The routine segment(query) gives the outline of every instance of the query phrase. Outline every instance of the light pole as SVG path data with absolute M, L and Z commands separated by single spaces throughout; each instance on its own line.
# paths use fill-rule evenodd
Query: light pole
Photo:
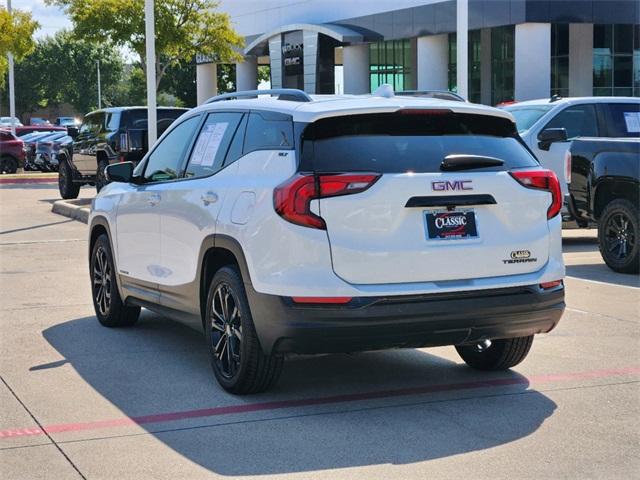
M 147 70 L 146 74 L 147 92 L 148 128 L 148 148 L 150 149 L 157 139 L 157 123 L 156 100 L 156 79 L 155 74 L 156 70 L 155 53 L 155 37 L 154 14 L 154 5 L 153 0 L 145 0 L 145 22 L 146 44 L 146 66 Z
M 100 71 L 100 63 L 98 59 L 97 62 L 97 75 L 98 95 L 98 108 L 101 109 L 101 81 L 100 76 L 101 78 Z
M 15 95 L 14 72 L 14 60 L 12 52 L 8 52 L 9 76 L 9 93 L 11 129 L 12 134 L 15 136 L 16 133 L 15 128 Z M 7 0 L 7 10 L 10 15 L 12 11 L 11 4 L 11 0 Z

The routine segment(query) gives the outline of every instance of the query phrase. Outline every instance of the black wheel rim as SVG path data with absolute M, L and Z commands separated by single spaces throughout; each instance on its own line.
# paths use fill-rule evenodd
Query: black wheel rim
M 633 250 L 636 240 L 636 233 L 631 222 L 629 217 L 623 213 L 619 212 L 612 215 L 608 220 L 605 227 L 605 241 L 606 249 L 613 258 L 617 260 L 624 260 Z
M 212 358 L 218 371 L 226 378 L 232 378 L 240 367 L 242 334 L 241 314 L 236 295 L 228 284 L 222 283 L 216 289 L 213 296 L 210 320 L 210 334 Z
M 93 291 L 95 304 L 100 314 L 104 316 L 108 314 L 110 308 L 112 271 L 111 266 L 108 260 L 107 253 L 103 247 L 99 247 L 95 254 L 93 270 Z

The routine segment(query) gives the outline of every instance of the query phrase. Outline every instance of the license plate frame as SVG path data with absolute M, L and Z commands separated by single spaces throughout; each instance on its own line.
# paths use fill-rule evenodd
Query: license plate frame
M 477 222 L 477 215 L 475 209 L 463 209 L 459 210 L 427 210 L 423 211 L 423 215 L 426 238 L 429 241 L 446 241 L 476 239 L 480 238 Z

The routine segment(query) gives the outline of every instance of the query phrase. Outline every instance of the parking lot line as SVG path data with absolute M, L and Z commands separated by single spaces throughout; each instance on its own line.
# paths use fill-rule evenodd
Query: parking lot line
M 528 378 L 524 377 L 438 385 L 383 391 L 379 391 L 324 397 L 290 400 L 233 406 L 149 415 L 145 416 L 77 423 L 45 426 L 40 428 L 25 428 L 0 431 L 0 438 L 24 437 L 36 435 L 91 430 L 155 423 L 161 423 L 180 420 L 228 415 L 292 408 L 345 403 L 349 402 L 374 400 L 414 395 L 418 395 L 525 384 L 546 383 L 553 383 L 631 374 L 640 374 L 640 366 L 610 370 L 605 370 L 559 374 L 553 374 Z

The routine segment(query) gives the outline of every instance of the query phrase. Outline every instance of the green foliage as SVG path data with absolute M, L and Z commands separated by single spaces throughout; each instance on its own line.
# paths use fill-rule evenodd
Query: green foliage
M 176 106 L 185 106 L 191 108 L 197 106 L 196 66 L 190 61 L 184 59 L 167 69 L 160 84 L 161 90 L 170 93 L 178 99 L 181 105 Z
M 182 60 L 188 61 L 196 54 L 204 54 L 224 64 L 242 59 L 232 48 L 244 46 L 242 38 L 231 28 L 228 15 L 215 10 L 220 4 L 214 0 L 154 0 L 156 63 L 156 83 L 157 87 L 168 68 Z M 46 0 L 47 4 L 62 7 L 73 23 L 76 37 L 99 43 L 109 41 L 129 49 L 139 55 L 141 69 L 146 72 L 147 61 L 146 57 L 144 0 Z
M 4 86 L 5 75 L 8 70 L 7 54 L 11 52 L 14 57 L 15 62 L 20 62 L 23 58 L 34 50 L 35 44 L 32 37 L 35 30 L 39 28 L 39 23 L 33 20 L 31 13 L 23 12 L 19 10 L 14 10 L 10 13 L 2 6 L 0 9 L 0 87 Z
M 84 41 L 75 40 L 69 31 L 61 30 L 53 37 L 47 37 L 37 42 L 34 51 L 15 66 L 16 99 L 16 108 L 18 112 L 30 112 L 39 108 L 54 106 L 67 102 L 73 105 L 78 113 L 86 113 L 98 107 L 97 62 L 100 61 L 100 75 L 103 105 L 112 104 L 117 92 L 118 85 L 122 76 L 123 62 L 120 52 L 115 47 L 107 45 L 94 45 Z M 8 92 L 3 92 L 2 98 L 6 98 Z

